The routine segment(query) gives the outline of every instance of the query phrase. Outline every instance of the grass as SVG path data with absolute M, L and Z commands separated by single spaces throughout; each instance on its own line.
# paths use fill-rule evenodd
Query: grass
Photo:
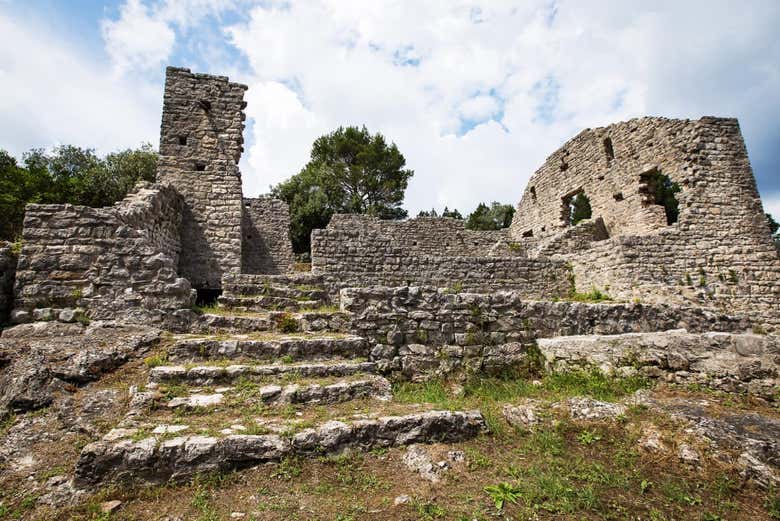
M 592 287 L 591 290 L 585 293 L 580 293 L 573 291 L 569 296 L 568 300 L 576 302 L 589 303 L 595 303 L 611 301 L 614 300 L 609 295 L 603 292 L 596 287 Z

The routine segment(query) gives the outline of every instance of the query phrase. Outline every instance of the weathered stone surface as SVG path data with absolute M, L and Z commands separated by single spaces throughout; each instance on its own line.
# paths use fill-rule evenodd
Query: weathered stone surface
M 694 121 L 647 117 L 582 131 L 552 154 L 530 180 L 515 213 L 509 236 L 531 255 L 557 256 L 572 263 L 577 289 L 585 293 L 595 286 L 621 298 L 720 308 L 748 314 L 758 322 L 780 323 L 780 259 L 773 245 L 738 122 L 734 119 L 706 117 Z M 570 232 L 566 198 L 582 190 L 589 198 L 593 217 L 602 219 L 609 238 L 592 234 L 589 241 L 577 243 L 557 239 Z M 682 188 L 676 195 L 679 205 L 679 219 L 670 225 L 663 207 L 655 199 L 651 176 L 655 171 L 667 175 Z
M 238 339 L 234 340 L 194 339 L 178 340 L 168 352 L 170 360 L 192 360 L 238 358 L 255 359 L 259 360 L 278 359 L 285 356 L 289 356 L 296 360 L 315 360 L 338 356 L 346 358 L 365 357 L 369 352 L 368 345 L 364 338 L 354 336 L 336 337 L 323 336 L 318 338 L 281 337 L 277 340 L 252 340 Z
M 243 199 L 243 218 L 242 231 L 243 235 L 242 256 L 242 273 L 281 274 L 292 272 L 294 261 L 291 241 L 289 236 L 290 224 L 289 208 L 285 202 L 267 196 L 251 199 L 247 198 Z
M 434 463 L 424 447 L 417 445 L 411 445 L 404 454 L 402 460 L 407 467 L 413 471 L 420 474 L 422 478 L 433 483 L 440 482 L 440 476 L 444 468 Z
M 541 404 L 534 400 L 526 400 L 524 403 L 516 405 L 505 405 L 503 409 L 503 415 L 507 422 L 514 427 L 523 430 L 533 430 L 541 421 L 539 408 Z
M 678 330 L 664 332 L 558 337 L 538 340 L 538 346 L 546 361 L 549 370 L 562 370 L 592 366 L 607 372 L 630 373 L 638 372 L 647 376 L 685 384 L 694 383 L 725 391 L 751 392 L 769 400 L 775 400 L 779 384 L 780 338 L 766 335 L 721 333 L 715 332 L 696 334 Z
M 376 447 L 386 447 L 416 443 L 461 441 L 475 436 L 487 429 L 480 412 L 433 411 L 413 415 L 354 421 L 350 423 L 332 421 L 315 428 L 303 430 L 295 435 L 291 441 L 276 435 L 232 435 L 222 438 L 197 436 L 179 437 L 164 441 L 151 437 L 138 441 L 125 440 L 113 442 L 103 440 L 89 444 L 83 449 L 75 470 L 74 483 L 79 487 L 89 487 L 110 482 L 135 483 L 156 483 L 187 478 L 199 472 L 222 471 L 254 465 L 268 461 L 277 461 L 286 455 L 336 453 L 352 448 L 366 450 Z
M 567 400 L 561 405 L 568 409 L 570 416 L 576 420 L 597 420 L 614 419 L 626 413 L 626 407 L 622 404 L 606 402 L 583 397 L 574 397 Z
M 180 250 L 179 226 L 181 222 L 182 202 L 174 191 L 165 187 L 140 183 L 134 192 L 112 207 L 95 208 L 67 205 L 29 205 L 26 209 L 22 249 L 16 274 L 16 311 L 26 310 L 32 314 L 15 314 L 15 320 L 43 319 L 70 322 L 80 320 L 85 314 L 92 320 L 121 318 L 124 323 L 170 323 L 171 313 L 180 308 L 189 308 L 194 302 L 194 295 L 187 280 L 178 277 L 176 269 Z
M 72 336 L 61 336 L 62 325 L 46 322 L 47 326 L 38 328 L 37 336 L 26 338 L 17 335 L 17 328 L 6 331 L 0 339 L 0 357 L 6 361 L 0 365 L 0 409 L 25 410 L 46 406 L 53 400 L 55 393 L 66 385 L 80 385 L 95 380 L 105 373 L 114 370 L 132 358 L 140 356 L 160 338 L 160 330 L 133 326 L 117 326 L 106 323 L 97 323 Z M 43 331 L 52 328 L 54 336 L 44 336 Z M 35 329 L 33 324 L 19 326 L 28 329 Z

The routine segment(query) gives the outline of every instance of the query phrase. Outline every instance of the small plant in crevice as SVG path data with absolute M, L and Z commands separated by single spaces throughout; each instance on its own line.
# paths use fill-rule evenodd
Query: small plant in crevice
M 297 320 L 289 313 L 285 312 L 275 318 L 276 323 L 278 330 L 284 333 L 293 333 L 299 331 L 299 324 Z

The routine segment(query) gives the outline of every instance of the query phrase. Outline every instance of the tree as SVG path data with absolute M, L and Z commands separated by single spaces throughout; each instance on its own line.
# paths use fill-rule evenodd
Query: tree
M 433 208 L 429 211 L 420 211 L 416 217 L 447 217 L 459 220 L 462 220 L 463 218 L 459 211 L 456 208 L 451 211 L 446 206 L 440 216 L 437 211 Z
M 511 204 L 502 204 L 498 202 L 492 202 L 490 206 L 480 203 L 474 211 L 468 216 L 466 224 L 466 229 L 477 230 L 496 230 L 508 227 L 511 224 L 515 209 Z
M 129 149 L 110 154 L 104 158 L 98 157 L 93 150 L 68 145 L 54 148 L 50 153 L 40 149 L 33 149 L 23 155 L 23 164 L 19 165 L 17 160 L 4 151 L 0 150 L 0 239 L 13 240 L 21 234 L 25 206 L 30 203 L 67 203 L 97 207 L 110 206 L 125 196 L 138 180 L 154 181 L 156 173 L 157 153 L 147 144 L 136 150 Z
M 766 212 L 766 216 L 768 220 L 770 229 L 776 248 L 780 253 L 780 224 L 775 220 L 771 214 L 767 213 Z
M 573 226 L 584 220 L 592 218 L 592 210 L 589 199 L 583 192 L 579 192 L 572 197 L 569 204 L 570 212 L 570 224 Z
M 408 183 L 414 172 L 405 168 L 406 161 L 394 143 L 388 144 L 381 134 L 372 134 L 364 127 L 340 127 L 333 132 L 320 137 L 313 143 L 310 160 L 300 172 L 288 180 L 272 187 L 271 194 L 289 204 L 291 215 L 291 235 L 294 250 L 299 254 L 310 250 L 311 229 L 325 227 L 334 213 L 353 213 L 373 215 L 383 219 L 399 219 L 407 217 L 407 213 L 401 206 Z

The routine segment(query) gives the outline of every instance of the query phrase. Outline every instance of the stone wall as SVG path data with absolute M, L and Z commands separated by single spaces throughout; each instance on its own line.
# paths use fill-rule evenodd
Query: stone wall
M 243 99 L 247 86 L 229 82 L 227 77 L 191 73 L 188 69 L 168 67 L 166 77 L 158 168 L 158 182 L 173 186 L 185 201 L 181 233 L 183 246 L 179 263 L 179 273 L 198 288 L 220 288 L 222 273 L 240 271 L 242 260 L 242 228 L 243 212 L 241 178 L 237 164 L 243 150 L 244 109 L 246 105 Z
M 24 220 L 23 243 L 16 276 L 16 298 L 14 315 L 17 321 L 57 319 L 72 321 L 83 311 L 88 317 L 96 319 L 121 319 L 126 322 L 143 322 L 160 319 L 168 311 L 191 307 L 194 296 L 188 281 L 177 276 L 176 267 L 179 259 L 182 200 L 170 187 L 141 185 L 136 191 L 112 207 L 96 208 L 68 205 L 28 205 Z
M 243 230 L 242 273 L 255 274 L 283 274 L 293 271 L 294 259 L 291 242 L 289 235 L 290 225 L 289 209 L 286 203 L 280 200 L 269 197 L 244 198 Z
M 467 231 L 462 221 L 446 218 L 419 218 L 406 221 L 385 221 L 360 215 L 335 215 L 326 229 L 312 231 L 312 272 L 322 275 L 326 283 L 335 288 L 371 285 L 399 286 L 404 285 L 427 285 L 485 291 L 512 289 L 534 298 L 553 298 L 567 295 L 571 289 L 567 267 L 564 262 L 544 259 L 529 259 L 522 256 L 492 256 L 495 245 L 506 244 L 506 231 Z
M 12 251 L 11 243 L 0 241 L 0 326 L 7 322 L 13 303 L 13 287 L 17 261 L 17 257 Z
M 504 291 L 488 294 L 466 293 L 452 293 L 432 287 L 370 287 L 342 289 L 340 297 L 342 311 L 353 313 L 347 331 L 367 338 L 375 345 L 371 355 L 372 360 L 385 364 L 387 369 L 400 371 L 408 377 L 418 379 L 437 374 L 465 369 L 473 371 L 502 371 L 527 362 L 526 355 L 538 339 L 559 336 L 661 331 L 684 328 L 692 332 L 717 331 L 744 331 L 749 322 L 742 318 L 719 314 L 696 308 L 618 303 L 593 304 L 570 302 L 528 301 L 521 293 Z
M 606 127 L 585 130 L 551 155 L 530 180 L 510 228 L 511 238 L 538 247 L 531 255 L 557 255 L 573 264 L 577 289 L 584 292 L 594 286 L 608 291 L 614 296 L 652 302 L 667 300 L 710 307 L 730 312 L 748 312 L 761 322 L 780 325 L 780 260 L 774 248 L 737 120 L 731 119 L 670 120 L 663 118 L 640 118 Z M 542 249 L 539 244 L 554 244 L 556 235 L 570 233 L 571 227 L 563 220 L 565 197 L 582 190 L 590 199 L 594 219 L 601 218 L 611 238 L 569 251 L 564 248 Z M 668 226 L 664 209 L 653 200 L 644 174 L 658 171 L 680 185 L 678 221 Z

